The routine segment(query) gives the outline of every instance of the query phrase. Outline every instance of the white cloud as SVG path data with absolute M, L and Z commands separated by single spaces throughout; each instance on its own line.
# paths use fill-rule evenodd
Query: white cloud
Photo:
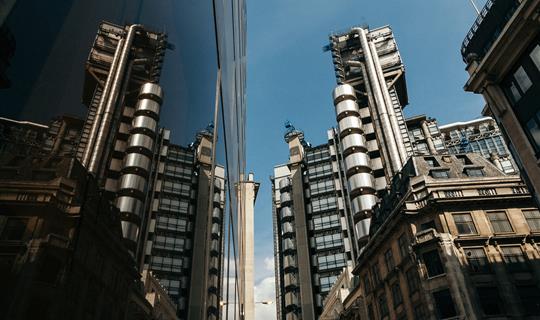
M 275 280 L 274 276 L 263 278 L 255 287 L 255 301 L 259 302 L 266 301 L 272 301 L 272 304 L 268 305 L 257 303 L 255 306 L 255 316 L 257 320 L 275 320 L 276 318 L 275 284 Z
M 275 267 L 274 262 L 274 258 L 272 257 L 265 257 L 264 260 L 265 269 L 268 271 L 274 271 Z

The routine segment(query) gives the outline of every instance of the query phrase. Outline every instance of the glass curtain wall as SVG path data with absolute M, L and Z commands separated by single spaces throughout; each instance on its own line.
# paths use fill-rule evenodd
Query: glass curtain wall
M 85 80 L 89 75 L 85 65 L 100 25 L 104 21 L 123 27 L 132 24 L 141 24 L 146 30 L 166 34 L 167 45 L 163 59 L 159 84 L 164 91 L 158 126 L 170 129 L 170 142 L 182 146 L 190 146 L 196 139 L 197 133 L 206 128 L 213 128 L 216 142 L 213 146 L 213 166 L 220 165 L 225 168 L 226 184 L 226 224 L 236 229 L 236 193 L 234 189 L 245 169 L 245 162 L 246 12 L 244 0 L 206 0 L 202 1 L 152 0 L 71 0 L 53 1 L 31 0 L 7 0 L 0 3 L 0 117 L 20 121 L 28 121 L 47 126 L 52 118 L 67 115 L 84 120 L 87 115 L 88 106 L 82 102 Z

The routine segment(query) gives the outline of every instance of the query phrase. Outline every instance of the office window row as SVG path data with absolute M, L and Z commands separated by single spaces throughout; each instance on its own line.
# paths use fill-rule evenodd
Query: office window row
M 338 227 L 341 225 L 339 216 L 336 214 L 331 214 L 333 215 L 322 216 L 318 216 L 312 219 L 313 223 L 313 227 L 315 231 Z
M 308 175 L 310 180 L 312 180 L 320 177 L 327 176 L 332 174 L 332 167 L 330 163 L 326 162 L 311 166 L 308 169 Z
M 334 183 L 333 179 L 323 179 L 325 180 L 320 180 L 315 182 L 311 182 L 310 185 L 311 195 L 314 196 L 323 193 L 334 191 Z
M 185 200 L 184 200 L 162 197 L 160 200 L 159 209 L 171 212 L 183 213 L 187 214 L 188 212 L 189 204 L 190 203 Z
M 324 197 L 313 198 L 311 202 L 312 212 L 316 212 L 334 209 L 338 208 L 337 207 L 336 197 L 333 195 L 329 195 L 331 196 L 322 196 Z
M 164 192 L 168 192 L 181 195 L 184 196 L 189 196 L 191 187 L 190 185 L 191 184 L 172 181 L 166 181 L 163 181 L 162 189 Z
M 345 267 L 347 258 L 345 253 L 335 253 L 337 254 L 332 254 L 328 255 L 320 256 L 317 257 L 318 266 L 319 270 L 325 270 Z
M 322 149 L 318 149 L 307 151 L 306 156 L 308 163 L 317 162 L 323 160 L 329 160 L 330 156 L 329 152 L 327 148 L 320 148 Z
M 333 233 L 335 234 L 324 235 L 315 237 L 315 249 L 322 250 L 320 249 L 325 249 L 339 247 L 343 245 L 343 241 L 342 238 L 341 233 Z
M 494 233 L 510 233 L 515 231 L 507 215 L 506 211 L 501 210 L 497 211 L 486 212 L 486 216 Z M 457 230 L 460 235 L 476 235 L 478 232 L 473 218 L 471 213 L 457 213 L 453 214 L 453 219 L 456 226 Z M 523 215 L 529 227 L 532 232 L 540 232 L 540 211 L 537 209 L 531 209 L 529 210 L 522 210 Z
M 164 229 L 181 232 L 186 232 L 188 228 L 188 221 L 187 219 L 163 214 L 159 214 L 156 220 L 156 226 L 159 228 Z
M 189 167 L 185 167 L 175 164 L 170 163 L 165 166 L 165 172 L 164 170 L 165 175 L 177 178 L 190 179 L 193 172 L 193 169 Z

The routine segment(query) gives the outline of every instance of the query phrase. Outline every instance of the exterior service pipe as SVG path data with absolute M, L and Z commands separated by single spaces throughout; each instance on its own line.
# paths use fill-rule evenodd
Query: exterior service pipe
M 88 141 L 86 147 L 82 156 L 82 163 L 87 169 L 89 164 L 92 153 L 94 148 L 95 142 L 99 129 L 107 100 L 118 64 L 119 58 L 124 46 L 124 39 L 120 39 L 117 45 L 109 71 L 104 87 L 101 98 L 96 111 L 96 115 L 89 134 Z
M 371 85 L 376 104 L 376 108 L 380 116 L 383 134 L 385 135 L 385 141 L 387 141 L 389 152 L 389 162 L 393 169 L 393 172 L 398 172 L 401 168 L 402 164 L 398 149 L 396 144 L 391 142 L 396 141 L 392 128 L 387 110 L 376 73 L 376 72 L 365 30 L 362 28 L 353 28 L 352 30 L 358 34 L 366 62 L 370 85 Z
M 407 160 L 407 153 L 404 142 L 403 137 L 400 130 L 399 125 L 392 101 L 389 93 L 388 88 L 383 72 L 374 42 L 369 42 L 373 62 L 375 67 L 376 73 L 386 106 L 387 111 L 390 121 L 391 126 L 395 137 L 395 141 L 401 160 L 401 164 L 400 169 Z
M 119 60 L 117 69 L 114 76 L 107 102 L 105 106 L 98 133 L 96 138 L 94 150 L 93 150 L 88 167 L 89 172 L 96 174 L 99 171 L 101 157 L 109 133 L 112 120 L 118 99 L 118 97 L 124 73 L 129 57 L 131 46 L 137 30 L 143 27 L 140 25 L 130 25 Z

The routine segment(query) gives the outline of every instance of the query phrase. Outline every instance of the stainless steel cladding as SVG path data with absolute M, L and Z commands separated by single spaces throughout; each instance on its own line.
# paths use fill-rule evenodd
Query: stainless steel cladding
M 143 99 L 138 101 L 137 110 L 155 114 L 158 115 L 160 111 L 160 104 L 156 101 L 148 99 Z
M 280 194 L 280 200 L 282 204 L 283 204 L 287 203 L 291 201 L 291 196 L 289 192 L 284 192 Z
M 350 115 L 354 115 L 358 116 L 358 107 L 354 101 L 352 100 L 346 100 L 339 102 L 336 106 L 336 113 L 339 120 L 341 117 Z
M 358 151 L 367 151 L 366 140 L 363 134 L 358 133 L 354 133 L 346 136 L 341 139 L 343 151 L 344 153 Z
M 371 192 L 375 192 L 374 179 L 373 175 L 369 172 L 362 172 L 351 175 L 348 179 L 349 186 L 351 191 L 351 196 L 355 192 L 359 192 L 364 193 L 368 190 L 365 189 L 370 189 Z
M 360 220 L 355 226 L 356 235 L 358 239 L 367 238 L 365 237 L 369 236 L 370 222 L 371 219 L 369 218 L 365 218 L 367 219 Z
M 135 110 L 127 148 L 121 175 L 120 180 L 120 187 L 118 192 L 121 196 L 117 200 L 117 205 L 122 213 L 123 235 L 125 239 L 131 240 L 132 244 L 131 250 L 133 254 L 139 231 L 140 222 L 143 218 L 145 194 L 147 192 L 148 176 L 151 166 L 151 157 L 154 153 L 154 138 L 157 132 L 157 122 L 159 118 L 159 114 L 153 112 L 153 110 L 159 110 L 159 104 L 156 108 L 155 104 L 161 103 L 162 99 L 162 93 L 161 89 L 157 84 L 151 83 L 147 83 L 142 86 L 139 93 L 139 101 Z M 147 106 L 153 106 L 151 111 Z
M 131 189 L 132 190 L 137 190 L 143 193 L 145 192 L 146 184 L 146 179 L 143 177 L 136 174 L 134 174 L 129 173 L 121 176 L 120 181 L 120 189 L 123 190 Z
M 279 181 L 279 186 L 280 190 L 283 189 L 284 189 L 289 186 L 290 186 L 290 182 L 288 178 L 284 178 Z
M 134 168 L 135 170 L 140 169 L 145 170 L 143 171 L 149 172 L 151 164 L 151 159 L 147 156 L 142 154 L 134 153 L 128 153 L 124 159 L 124 162 L 123 167 L 126 168 Z
M 151 153 L 153 150 L 154 141 L 153 138 L 145 134 L 132 134 L 129 139 L 128 145 L 128 149 L 131 148 L 143 148 L 149 150 Z
M 143 128 L 144 128 L 153 132 L 157 131 L 157 121 L 154 119 L 148 116 L 143 115 L 139 115 L 139 116 L 134 117 L 132 123 L 132 127 Z
M 352 208 L 353 212 L 357 213 L 360 212 L 369 212 L 372 208 L 377 202 L 377 197 L 374 195 L 368 194 L 364 194 L 361 196 L 355 197 L 355 198 L 351 200 Z
M 347 84 L 337 86 L 333 93 L 334 103 L 336 110 L 336 115 L 339 125 L 339 133 L 344 160 L 345 174 L 348 183 L 352 214 L 355 221 L 359 221 L 364 225 L 368 225 L 367 229 L 369 232 L 369 217 L 371 216 L 372 208 L 376 203 L 374 176 L 373 176 L 364 133 L 359 115 L 359 109 L 353 87 Z M 359 238 L 357 233 L 357 240 L 363 240 L 363 236 Z

